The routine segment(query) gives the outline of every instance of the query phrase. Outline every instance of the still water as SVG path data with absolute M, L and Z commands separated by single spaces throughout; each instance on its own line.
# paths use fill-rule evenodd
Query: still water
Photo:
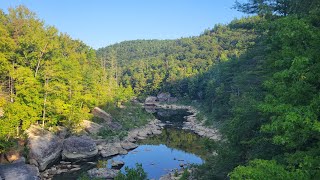
M 166 125 L 161 134 L 156 136 L 150 137 L 145 140 L 138 141 L 139 146 L 135 149 L 126 155 L 120 155 L 116 156 L 107 162 L 109 167 L 112 160 L 119 160 L 125 162 L 125 166 L 120 169 L 124 172 L 125 167 L 134 168 L 137 163 L 141 164 L 149 179 L 157 179 L 175 169 L 180 169 L 182 165 L 186 166 L 190 164 L 201 164 L 205 161 L 200 157 L 205 157 L 207 154 L 204 139 L 203 139 L 191 132 L 182 130 L 181 128 L 186 116 L 190 115 L 192 114 L 185 110 L 157 109 L 153 114 L 158 119 L 165 123 Z
M 185 110 L 157 109 L 153 114 L 158 119 L 167 124 L 166 125 L 161 134 L 137 142 L 139 146 L 125 155 L 119 155 L 109 159 L 101 159 L 108 161 L 107 167 L 111 167 L 111 160 L 121 160 L 126 164 L 120 169 L 123 173 L 126 166 L 127 167 L 132 168 L 136 166 L 136 163 L 142 164 L 143 169 L 147 174 L 149 179 L 157 179 L 174 169 L 180 169 L 182 165 L 185 166 L 191 164 L 202 164 L 209 153 L 208 146 L 207 148 L 208 140 L 200 137 L 192 132 L 186 131 L 181 129 L 183 121 L 185 121 L 184 117 L 191 114 Z M 80 173 L 95 167 L 91 166 L 85 166 L 84 162 L 82 165 L 83 169 L 79 172 L 65 173 L 57 176 L 53 179 L 77 179 Z
M 159 179 L 162 175 L 167 174 L 171 170 L 176 168 L 180 168 L 179 164 L 191 164 L 189 163 L 199 164 L 204 163 L 202 159 L 194 154 L 190 153 L 180 150 L 167 147 L 166 145 L 161 144 L 159 145 L 141 145 L 137 148 L 126 155 L 117 156 L 112 159 L 116 160 L 120 160 L 125 162 L 125 166 L 127 166 L 131 168 L 135 167 L 135 163 L 140 163 L 147 174 L 149 179 Z M 121 170 L 124 171 L 124 167 L 122 167 Z

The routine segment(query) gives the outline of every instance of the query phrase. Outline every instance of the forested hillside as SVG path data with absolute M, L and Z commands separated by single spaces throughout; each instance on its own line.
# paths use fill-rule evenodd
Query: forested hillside
M 76 128 L 83 119 L 88 119 L 90 110 L 95 106 L 103 104 L 107 102 L 124 100 L 128 96 L 132 96 L 132 90 L 127 90 L 117 86 L 114 78 L 110 78 L 110 72 L 101 63 L 96 57 L 95 51 L 80 41 L 71 39 L 67 34 L 61 33 L 54 27 L 48 26 L 24 6 L 20 6 L 9 10 L 7 14 L 0 10 L 0 109 L 1 113 L 0 120 L 0 152 L 8 148 L 13 138 L 18 138 L 31 124 L 38 123 L 46 127 L 61 125 L 72 128 Z
M 204 165 L 199 167 L 197 171 L 197 179 L 209 179 L 220 178 L 224 179 L 228 176 L 234 179 L 317 179 L 320 175 L 319 169 L 320 151 L 319 143 L 320 131 L 320 98 L 320 56 L 319 52 L 320 40 L 320 4 L 318 0 L 302 1 L 291 0 L 279 1 L 268 0 L 260 1 L 250 1 L 246 3 L 236 3 L 236 9 L 245 13 L 258 15 L 251 17 L 233 21 L 228 25 L 218 25 L 211 30 L 207 30 L 198 37 L 183 38 L 175 41 L 134 41 L 122 43 L 98 50 L 98 57 L 107 60 L 111 53 L 122 62 L 118 70 L 119 82 L 126 86 L 131 85 L 136 93 L 153 94 L 162 90 L 170 92 L 185 99 L 197 100 L 208 117 L 207 124 L 221 124 L 222 131 L 227 141 L 221 143 L 218 152 L 219 156 L 214 156 Z M 152 49 L 148 57 L 147 53 L 146 49 Z
M 159 92 L 161 90 L 169 90 L 174 94 L 183 96 L 185 90 L 185 85 L 188 84 L 188 80 L 181 82 L 184 78 L 188 78 L 206 72 L 209 68 L 218 63 L 226 61 L 232 58 L 238 58 L 249 46 L 255 44 L 254 40 L 256 36 L 254 29 L 249 28 L 254 26 L 255 21 L 259 21 L 259 16 L 246 19 L 236 20 L 227 25 L 217 25 L 211 30 L 207 30 L 199 36 L 187 38 L 183 38 L 176 40 L 166 40 L 162 41 L 156 40 L 145 40 L 129 41 L 102 48 L 97 51 L 97 55 L 98 59 L 104 60 L 109 67 L 113 67 L 121 84 L 126 87 L 131 85 L 137 94 L 150 94 Z M 177 89 L 170 89 L 175 86 Z M 190 91 L 194 90 L 191 87 Z
M 95 106 L 112 102 L 114 106 L 135 96 L 155 95 L 160 92 L 169 92 L 183 101 L 196 104 L 207 118 L 206 125 L 218 125 L 223 136 L 223 141 L 217 143 L 217 155 L 213 155 L 202 165 L 195 167 L 194 178 L 200 179 L 319 179 L 320 175 L 320 21 L 320 0 L 249 0 L 245 3 L 236 3 L 234 8 L 253 16 L 235 20 L 226 25 L 217 25 L 212 29 L 206 30 L 199 36 L 181 38 L 176 40 L 145 40 L 127 41 L 102 48 L 95 51 L 80 41 L 71 39 L 67 34 L 60 33 L 56 28 L 47 25 L 25 7 L 20 6 L 6 13 L 0 12 L 0 153 L 6 149 L 13 140 L 23 136 L 23 132 L 32 124 L 39 124 L 45 127 L 52 127 L 60 125 L 76 129 L 80 121 L 90 117 L 90 110 Z M 124 110 L 117 114 L 123 115 Z

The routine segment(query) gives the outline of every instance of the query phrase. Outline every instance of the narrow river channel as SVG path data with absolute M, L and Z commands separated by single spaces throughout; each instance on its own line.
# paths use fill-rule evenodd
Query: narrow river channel
M 200 137 L 192 132 L 181 129 L 186 116 L 191 115 L 187 110 L 181 109 L 174 110 L 170 109 L 157 109 L 153 114 L 158 119 L 166 124 L 160 135 L 156 135 L 137 142 L 139 146 L 125 155 L 118 155 L 108 159 L 98 159 L 95 161 L 107 160 L 107 167 L 111 168 L 111 162 L 115 160 L 118 161 L 123 161 L 125 164 L 120 170 L 124 172 L 125 167 L 134 168 L 137 163 L 141 164 L 149 179 L 158 179 L 162 176 L 172 171 L 187 167 L 191 164 L 202 164 L 209 153 L 206 147 L 206 143 L 207 139 Z M 54 179 L 77 179 L 81 173 L 81 171 L 77 172 L 63 173 L 54 177 Z M 82 166 L 82 172 L 97 166 L 84 163 L 80 165 Z

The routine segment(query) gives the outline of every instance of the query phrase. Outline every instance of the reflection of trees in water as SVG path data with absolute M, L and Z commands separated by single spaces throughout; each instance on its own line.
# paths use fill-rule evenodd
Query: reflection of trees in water
M 185 121 L 184 117 L 193 114 L 186 111 L 188 110 L 182 109 L 173 110 L 171 109 L 157 109 L 155 114 L 154 112 L 154 115 L 155 117 L 163 122 L 170 121 L 172 123 L 183 123 L 181 122 Z
M 213 143 L 204 138 L 202 138 L 195 134 L 191 132 L 185 131 L 180 129 L 172 128 L 165 128 L 162 132 L 162 134 L 148 138 L 147 139 L 140 142 L 142 144 L 150 144 L 155 145 L 164 144 L 170 148 L 173 148 L 181 150 L 195 154 L 199 156 L 204 159 L 208 156 L 211 150 L 211 149 L 206 148 L 208 147 L 208 143 Z

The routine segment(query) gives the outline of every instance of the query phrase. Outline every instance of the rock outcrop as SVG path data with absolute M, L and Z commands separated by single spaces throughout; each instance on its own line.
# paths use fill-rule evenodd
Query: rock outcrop
M 107 158 L 107 157 L 111 157 L 119 154 L 126 154 L 129 152 L 121 146 L 120 142 L 113 142 L 115 143 L 111 143 L 103 144 L 99 145 L 99 148 L 101 156 Z
M 92 112 L 94 116 L 104 119 L 104 121 L 108 124 L 110 124 L 112 121 L 112 116 L 108 113 L 98 107 L 95 107 Z
M 90 137 L 86 136 L 76 137 L 78 136 L 71 136 L 65 140 L 63 144 L 62 159 L 77 160 L 81 160 L 91 158 L 97 155 L 98 151 L 96 144 Z
M 168 100 L 168 98 L 169 100 L 171 96 L 170 93 L 159 93 L 157 96 L 157 100 L 160 102 L 167 102 Z
M 33 125 L 27 130 L 28 140 L 28 146 L 30 150 L 29 157 L 30 164 L 32 164 L 39 167 L 40 171 L 42 171 L 46 169 L 48 165 L 56 161 L 60 156 L 62 148 L 63 140 L 58 137 L 52 133 L 37 126 Z
M 81 123 L 81 125 L 84 129 L 84 130 L 90 134 L 97 134 L 103 126 L 99 124 L 95 123 L 91 121 L 85 120 L 84 119 Z
M 184 169 L 177 170 L 177 169 L 172 172 L 165 175 L 161 176 L 159 180 L 177 180 L 181 179 L 182 176 L 184 172 Z M 192 173 L 192 170 L 188 169 L 186 170 L 190 173 L 188 174 Z M 188 179 L 189 180 L 190 178 L 190 180 L 194 179 L 191 175 Z
M 125 162 L 121 161 L 112 160 L 111 165 L 111 167 L 115 169 L 120 169 L 123 165 L 124 167 L 124 163 Z
M 0 179 L 9 180 L 36 180 L 40 179 L 39 176 L 39 171 L 37 167 L 32 165 L 27 164 L 22 160 L 23 161 L 18 161 L 15 163 L 0 165 Z
M 92 178 L 97 178 L 112 179 L 116 177 L 119 171 L 119 170 L 104 168 L 95 168 L 87 171 L 89 176 Z
M 126 150 L 130 150 L 134 149 L 138 147 L 138 145 L 128 141 L 125 141 L 121 143 L 121 147 Z
M 161 129 L 162 129 L 164 125 L 161 121 L 156 119 L 156 120 L 151 121 L 151 122 L 143 127 L 132 130 L 129 132 L 127 137 L 125 140 L 130 142 L 134 142 L 138 140 L 139 139 L 145 139 L 150 135 L 154 135 L 161 134 Z
M 157 97 L 153 96 L 148 96 L 145 101 L 145 105 L 152 105 L 156 103 Z
M 81 170 L 80 165 L 74 164 L 70 163 L 72 162 L 60 161 L 60 164 L 54 165 L 50 168 L 45 170 L 46 171 L 41 172 L 41 179 L 44 180 L 50 180 L 56 175 L 63 173 L 69 172 L 73 172 Z
M 112 129 L 116 130 L 120 130 L 122 127 L 122 125 L 116 122 L 114 122 L 111 115 L 98 107 L 95 107 L 92 112 L 95 117 L 98 117 L 103 119 L 104 121 L 103 125 L 105 125 Z
M 156 106 L 161 108 L 168 109 L 187 109 L 188 111 L 189 112 L 194 114 L 184 117 L 187 119 L 186 120 L 183 125 L 182 129 L 186 130 L 190 130 L 202 137 L 206 137 L 212 140 L 216 140 L 217 141 L 221 140 L 221 135 L 218 130 L 218 129 L 212 127 L 208 127 L 204 125 L 204 121 L 201 121 L 201 122 L 197 120 L 196 116 L 198 112 L 196 109 L 191 106 L 187 106 L 169 105 L 161 105 L 159 104 Z

